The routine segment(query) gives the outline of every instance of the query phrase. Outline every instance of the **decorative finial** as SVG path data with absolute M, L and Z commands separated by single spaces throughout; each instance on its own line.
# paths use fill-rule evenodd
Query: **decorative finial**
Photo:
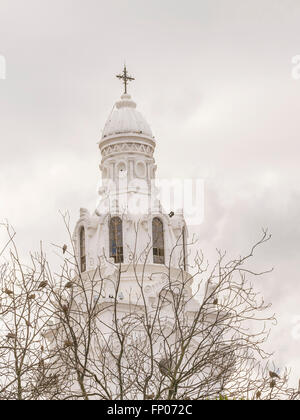
M 136 79 L 128 75 L 126 67 L 126 65 L 124 65 L 124 69 L 122 74 L 115 76 L 118 78 L 123 80 L 124 86 L 124 93 L 127 94 L 127 85 L 129 81 L 132 81 Z

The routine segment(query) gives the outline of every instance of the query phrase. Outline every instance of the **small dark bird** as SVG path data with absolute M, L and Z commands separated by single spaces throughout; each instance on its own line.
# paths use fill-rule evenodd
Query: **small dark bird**
M 9 296 L 13 295 L 13 292 L 10 290 L 6 288 L 5 290 L 5 294 L 7 294 Z
M 256 398 L 259 399 L 260 399 L 261 395 L 261 393 L 259 390 L 256 394 Z
M 28 321 L 26 321 L 26 326 L 32 328 L 32 326 L 30 322 Z
M 39 284 L 38 288 L 40 289 L 44 288 L 48 285 L 47 281 L 43 281 Z
M 69 308 L 68 307 L 67 305 L 63 305 L 62 308 L 65 313 L 67 313 Z
M 111 299 L 114 299 L 114 296 L 113 295 L 109 295 L 110 300 Z
M 276 385 L 276 381 L 274 380 L 273 379 L 270 383 L 270 388 L 274 388 Z
M 63 254 L 65 254 L 67 250 L 67 248 L 68 248 L 66 244 L 65 244 L 62 249 L 63 250 Z
M 34 294 L 32 294 L 28 296 L 28 299 L 31 300 L 35 299 L 36 295 Z
M 69 281 L 71 282 L 68 282 L 65 286 L 65 288 L 69 289 L 73 287 L 73 282 Z
M 42 344 L 41 348 L 41 352 L 44 352 L 44 346 Z
M 169 217 L 172 218 L 176 215 L 175 214 L 172 210 L 169 214 Z
M 213 302 L 214 305 L 218 305 L 218 299 L 215 299 Z
M 269 371 L 269 374 L 271 378 L 275 378 L 280 379 L 280 378 L 277 373 L 273 372 L 274 371 Z
M 66 348 L 74 346 L 73 345 L 73 343 L 71 341 L 67 340 L 64 342 L 64 345 Z
M 172 362 L 170 359 L 162 359 L 159 363 L 159 369 L 161 374 L 165 376 L 166 376 L 170 373 Z
M 10 333 L 8 334 L 7 334 L 6 338 L 9 339 L 15 339 L 16 338 L 16 334 Z

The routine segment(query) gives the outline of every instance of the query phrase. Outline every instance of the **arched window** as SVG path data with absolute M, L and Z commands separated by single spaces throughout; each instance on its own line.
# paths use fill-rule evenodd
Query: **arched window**
M 154 218 L 152 223 L 152 227 L 153 249 L 153 260 L 154 264 L 164 264 L 165 262 L 164 242 L 164 238 L 163 223 L 159 218 Z
M 81 227 L 80 232 L 80 264 L 81 272 L 85 272 L 86 270 L 86 255 L 85 236 L 85 231 L 84 227 Z
M 122 220 L 118 217 L 113 217 L 110 221 L 109 230 L 110 252 L 110 257 L 115 259 L 115 263 L 123 263 L 123 241 L 122 224 Z

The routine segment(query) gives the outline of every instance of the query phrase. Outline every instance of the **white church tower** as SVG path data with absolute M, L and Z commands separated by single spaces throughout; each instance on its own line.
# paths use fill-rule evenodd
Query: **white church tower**
M 116 103 L 105 125 L 99 145 L 102 157 L 100 168 L 102 175 L 102 186 L 99 191 L 99 199 L 97 207 L 92 215 L 85 209 L 81 209 L 80 218 L 76 225 L 73 238 L 81 273 L 88 273 L 110 262 L 127 266 L 133 261 L 139 266 L 146 263 L 147 272 L 149 276 L 165 267 L 169 266 L 182 271 L 186 271 L 187 261 L 186 242 L 187 232 L 182 210 L 165 214 L 159 201 L 156 197 L 155 178 L 157 169 L 154 157 L 156 142 L 149 125 L 138 110 L 136 104 L 127 92 L 128 81 L 135 80 L 128 75 L 125 67 L 123 73 L 117 77 L 123 80 L 125 88 L 124 93 Z M 127 282 L 130 276 L 128 269 L 122 281 Z
M 102 185 L 99 191 L 99 201 L 93 213 L 85 209 L 80 209 L 80 217 L 75 227 L 73 238 L 78 270 L 72 281 L 67 283 L 58 297 L 58 314 L 52 327 L 44 334 L 53 349 L 59 349 L 58 367 L 61 359 L 66 361 L 74 390 L 80 399 L 87 393 L 101 399 L 149 399 L 162 398 L 171 399 L 175 396 L 184 399 L 191 386 L 197 394 L 197 384 L 203 373 L 203 368 L 197 376 L 194 370 L 202 356 L 198 341 L 202 339 L 201 330 L 210 342 L 211 334 L 206 332 L 207 325 L 214 325 L 217 302 L 211 301 L 211 295 L 216 286 L 210 282 L 206 287 L 207 308 L 205 319 L 199 311 L 200 303 L 192 289 L 194 274 L 188 273 L 187 252 L 187 230 L 182 211 L 164 212 L 157 195 L 155 185 L 156 167 L 154 157 L 156 141 L 147 122 L 137 110 L 136 104 L 127 92 L 127 83 L 131 80 L 125 67 L 122 75 L 116 76 L 124 81 L 125 91 L 114 107 L 105 125 L 99 145 L 102 156 L 100 168 L 102 175 Z M 180 371 L 171 372 L 176 363 L 185 366 L 183 385 L 180 390 L 171 378 Z M 213 384 L 218 382 L 218 371 L 212 375 L 210 365 L 205 368 Z
M 102 185 L 99 191 L 99 201 L 93 213 L 85 209 L 80 209 L 80 217 L 75 227 L 73 238 L 78 271 L 72 282 L 65 285 L 59 304 L 63 313 L 56 326 L 47 332 L 47 338 L 52 346 L 64 344 L 60 358 L 66 358 L 75 390 L 80 396 L 84 387 L 93 395 L 99 395 L 106 399 L 123 399 L 123 381 L 130 383 L 126 392 L 126 399 L 153 399 L 158 392 L 157 377 L 163 381 L 168 378 L 176 358 L 183 349 L 179 337 L 185 331 L 189 345 L 181 356 L 189 363 L 189 358 L 198 347 L 199 340 L 189 334 L 197 327 L 199 302 L 195 299 L 192 288 L 194 276 L 188 272 L 187 255 L 187 230 L 182 211 L 165 212 L 156 196 L 155 180 L 156 168 L 154 157 L 156 141 L 148 124 L 136 108 L 136 104 L 127 92 L 127 83 L 131 80 L 125 67 L 122 75 L 116 76 L 124 81 L 125 91 L 114 107 L 105 125 L 99 145 L 102 156 L 100 168 L 102 175 Z M 148 385 L 142 389 L 132 382 L 131 373 L 133 368 L 140 381 L 145 380 Z M 98 386 L 103 380 L 110 391 L 106 394 L 99 391 Z M 70 348 L 76 349 L 76 358 L 69 357 Z M 186 380 L 189 387 L 195 382 L 193 375 Z M 166 397 L 171 398 L 173 388 L 165 391 Z M 153 389 L 145 396 L 146 389 Z M 92 381 L 96 374 L 97 382 Z

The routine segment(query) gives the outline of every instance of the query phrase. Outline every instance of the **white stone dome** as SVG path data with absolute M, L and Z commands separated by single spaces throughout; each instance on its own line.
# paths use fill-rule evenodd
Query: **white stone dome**
M 114 108 L 106 123 L 103 131 L 102 138 L 103 139 L 107 137 L 115 135 L 132 133 L 154 138 L 150 127 L 141 113 L 136 110 L 136 103 L 134 102 L 129 94 L 124 94 L 121 96 L 121 100 L 116 103 Z

